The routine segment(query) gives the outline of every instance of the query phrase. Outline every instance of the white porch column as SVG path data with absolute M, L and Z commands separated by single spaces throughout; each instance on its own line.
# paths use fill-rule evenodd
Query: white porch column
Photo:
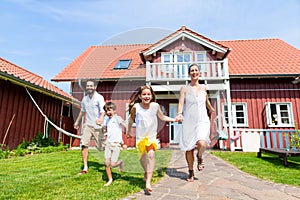
M 151 70 L 150 63 L 148 60 L 146 63 L 146 84 L 152 85 L 151 84 L 151 80 L 150 82 L 151 78 Z
M 229 74 L 228 59 L 224 59 L 225 77 L 229 79 L 225 79 L 224 82 L 226 90 L 227 105 L 228 111 L 228 119 L 229 133 L 230 149 L 231 151 L 235 151 L 234 142 L 233 140 L 232 142 L 230 138 L 233 136 L 234 132 L 233 131 L 233 120 L 231 99 L 230 88 Z

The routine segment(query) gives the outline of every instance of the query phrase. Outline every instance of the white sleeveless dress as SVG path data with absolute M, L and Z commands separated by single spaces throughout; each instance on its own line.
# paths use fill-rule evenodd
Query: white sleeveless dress
M 183 113 L 183 117 L 182 128 L 183 128 L 182 133 L 180 137 L 180 146 L 181 150 L 188 151 L 194 149 L 198 140 L 206 141 L 209 146 L 210 143 L 210 137 L 209 139 L 210 131 L 210 121 L 207 113 L 206 104 L 206 98 L 207 92 L 203 90 L 199 91 L 196 97 L 191 87 L 192 86 L 186 86 L 187 91 L 186 91 L 184 107 Z
M 154 150 L 157 150 L 158 145 L 157 140 L 157 133 L 158 123 L 157 114 L 159 105 L 155 102 L 151 102 L 150 104 L 150 108 L 146 109 L 142 108 L 140 104 L 138 103 L 135 104 L 136 110 L 136 115 L 135 119 L 136 125 L 136 145 L 139 152 L 143 154 L 143 153 L 147 153 L 147 152 L 146 148 L 152 145 L 154 148 Z

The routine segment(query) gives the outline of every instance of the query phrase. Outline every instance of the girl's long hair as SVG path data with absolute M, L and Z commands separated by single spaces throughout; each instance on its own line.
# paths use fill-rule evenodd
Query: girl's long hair
M 149 89 L 152 95 L 152 99 L 151 102 L 156 102 L 156 96 L 151 86 L 147 85 L 142 85 L 144 86 L 140 86 L 137 90 L 137 91 L 134 95 L 129 104 L 128 109 L 130 115 L 131 111 L 131 110 L 135 103 L 139 103 L 141 102 L 141 98 L 140 100 L 139 95 L 141 95 L 142 91 L 146 89 Z

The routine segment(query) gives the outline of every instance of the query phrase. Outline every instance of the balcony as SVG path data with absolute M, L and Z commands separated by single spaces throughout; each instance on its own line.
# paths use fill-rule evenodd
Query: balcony
M 188 80 L 190 80 L 188 72 L 188 65 L 192 62 L 168 63 L 154 63 L 146 62 L 146 82 L 152 85 L 163 85 L 164 89 L 156 87 L 156 91 L 165 90 L 167 86 L 171 90 L 175 91 L 179 89 L 178 85 L 182 85 L 183 83 L 187 83 Z M 228 63 L 227 59 L 220 61 L 194 62 L 199 65 L 200 69 L 200 79 L 204 81 L 207 85 L 209 89 L 225 89 L 224 80 L 229 80 Z

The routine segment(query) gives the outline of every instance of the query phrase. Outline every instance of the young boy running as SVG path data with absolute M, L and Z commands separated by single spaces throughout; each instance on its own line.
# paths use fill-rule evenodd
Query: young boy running
M 122 172 L 124 168 L 124 164 L 123 160 L 118 160 L 119 155 L 121 147 L 123 143 L 122 134 L 122 126 L 126 128 L 126 125 L 124 121 L 121 117 L 116 114 L 116 105 L 112 102 L 107 102 L 104 107 L 105 112 L 106 116 L 104 118 L 103 126 L 103 131 L 107 138 L 105 143 L 105 167 L 108 179 L 108 182 L 103 186 L 108 186 L 112 183 L 113 179 L 112 176 L 111 167 L 115 167 L 119 166 Z

